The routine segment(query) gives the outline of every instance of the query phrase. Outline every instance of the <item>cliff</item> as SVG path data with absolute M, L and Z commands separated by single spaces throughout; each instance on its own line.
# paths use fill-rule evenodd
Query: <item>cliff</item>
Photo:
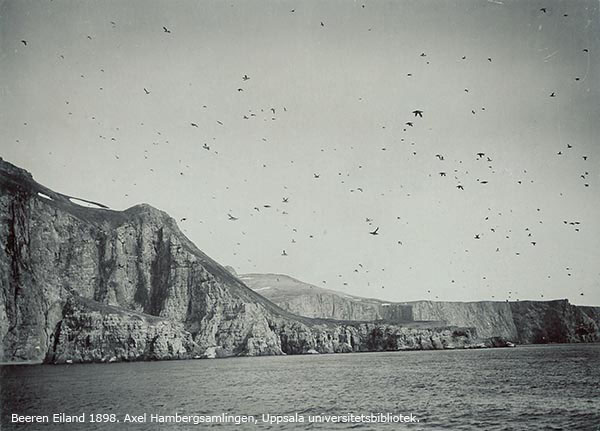
M 147 205 L 138 205 L 123 211 L 114 211 L 101 204 L 57 193 L 37 183 L 29 173 L 0 159 L 0 243 L 0 362 L 34 361 L 61 362 L 79 362 L 268 355 L 301 353 L 470 347 L 482 345 L 474 330 L 469 328 L 399 325 L 363 322 L 338 322 L 297 316 L 281 308 L 250 289 L 240 280 L 197 248 L 178 228 L 175 221 L 165 213 Z
M 332 290 L 317 287 L 282 274 L 243 274 L 238 277 L 256 292 L 268 298 L 281 307 L 295 314 L 310 317 L 344 320 L 382 320 L 398 323 L 410 322 L 414 320 L 412 307 L 398 303 L 387 303 L 377 299 L 357 297 Z
M 441 321 L 450 325 L 474 327 L 480 337 L 500 337 L 522 344 L 557 342 L 592 342 L 600 340 L 600 307 L 581 307 L 570 304 L 567 300 L 504 302 L 485 301 L 475 302 L 451 302 L 417 301 L 402 303 L 392 303 L 370 298 L 362 298 L 327 289 L 323 289 L 280 274 L 246 274 L 239 277 L 253 289 L 288 311 L 304 316 L 356 320 L 364 319 L 394 321 L 398 322 L 413 319 L 417 321 Z M 402 311 L 402 318 L 398 319 L 390 312 L 404 309 L 400 307 L 411 307 L 411 312 Z

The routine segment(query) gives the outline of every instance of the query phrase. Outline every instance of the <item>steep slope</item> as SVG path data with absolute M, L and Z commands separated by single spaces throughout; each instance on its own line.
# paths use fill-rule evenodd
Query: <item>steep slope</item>
M 253 290 L 268 298 L 281 307 L 295 314 L 310 317 L 317 317 L 344 320 L 383 320 L 399 323 L 413 321 L 412 307 L 397 303 L 387 303 L 377 299 L 357 297 L 332 290 L 320 288 L 300 281 L 286 275 L 278 274 L 243 274 L 238 277 Z
M 466 328 L 398 326 L 363 322 L 336 322 L 297 316 L 279 307 L 250 289 L 236 277 L 201 251 L 180 232 L 174 220 L 165 213 L 146 205 L 138 205 L 123 211 L 114 211 L 101 204 L 57 193 L 35 182 L 29 173 L 0 159 L 0 242 L 0 361 L 43 360 L 50 362 L 161 359 L 302 353 L 312 349 L 321 352 L 363 351 L 385 349 L 462 347 L 480 344 L 473 329 Z
M 290 312 L 306 316 L 354 320 L 363 319 L 381 319 L 397 321 L 385 311 L 410 306 L 412 311 L 403 313 L 404 319 L 410 316 L 417 321 L 443 321 L 450 325 L 475 327 L 480 337 L 501 337 L 519 343 L 574 342 L 591 342 L 600 340 L 600 307 L 580 307 L 569 304 L 567 300 L 547 301 L 495 302 L 491 301 L 469 302 L 415 301 L 403 303 L 386 303 L 380 300 L 369 298 L 362 298 L 310 285 L 281 274 L 246 274 L 239 277 L 254 290 Z

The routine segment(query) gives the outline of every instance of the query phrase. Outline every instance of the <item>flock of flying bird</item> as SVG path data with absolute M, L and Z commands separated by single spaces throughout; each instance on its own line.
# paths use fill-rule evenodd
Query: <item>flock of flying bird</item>
M 276 121 L 276 116 L 279 112 L 284 113 L 288 111 L 286 107 L 277 108 L 275 107 L 265 107 L 254 110 L 250 110 L 242 115 L 242 120 L 246 121 L 256 118 L 261 118 L 265 121 Z M 422 109 L 415 109 L 410 112 L 411 118 L 404 122 L 402 130 L 407 133 L 411 130 L 416 129 L 421 121 L 426 121 L 426 112 Z M 465 191 L 465 185 L 460 180 L 457 169 L 455 169 L 453 174 L 449 171 L 444 169 L 439 171 L 434 175 L 444 178 L 448 178 L 451 176 L 458 182 L 454 187 L 460 192 Z M 479 151 L 473 155 L 476 162 L 487 163 L 491 172 L 495 172 L 492 164 L 493 160 L 492 156 L 483 151 Z M 370 227 L 367 231 L 368 235 L 377 236 L 385 234 L 385 227 L 374 225 L 373 217 L 367 217 L 365 220 Z M 538 243 L 533 234 L 532 229 L 525 227 L 524 231 L 529 239 L 529 242 L 532 247 L 537 247 Z M 591 187 L 588 178 L 590 174 L 588 167 L 582 169 L 581 177 L 584 181 L 584 187 Z M 572 220 L 564 220 L 564 224 L 573 227 L 574 231 L 579 232 L 581 223 L 580 221 Z M 252 210 L 256 214 L 272 207 L 269 203 L 261 205 L 254 206 Z M 245 73 L 240 76 L 241 84 L 250 85 L 252 77 Z M 488 233 L 486 232 L 475 232 L 472 239 L 480 241 L 484 239 Z M 150 98 L 152 97 L 152 86 L 148 85 L 142 88 L 144 95 Z M 227 219 L 232 222 L 236 222 L 240 220 L 240 216 L 235 216 L 230 210 L 227 214 Z M 201 129 L 200 122 L 193 119 L 189 121 L 189 126 L 197 129 Z M 438 162 L 442 163 L 446 161 L 446 155 L 438 153 L 432 156 L 437 158 Z M 173 34 L 170 28 L 163 26 L 162 31 L 170 38 Z M 290 196 L 285 196 L 281 198 L 281 205 L 289 204 Z M 321 173 L 315 171 L 312 176 L 313 181 L 321 179 Z M 361 262 L 353 272 L 358 272 L 364 270 L 364 266 Z M 477 183 L 481 185 L 486 185 L 491 181 L 487 180 L 481 180 L 478 178 Z M 210 151 L 211 147 L 206 142 L 202 144 L 202 149 Z M 581 154 L 581 160 L 586 163 L 589 158 L 587 154 Z M 291 256 L 285 248 L 281 252 L 281 256 L 286 257 Z M 556 90 L 547 95 L 553 99 L 558 97 Z M 235 91 L 240 92 L 244 92 L 244 86 L 236 86 Z M 350 191 L 364 192 L 363 187 L 356 187 Z M 490 227 L 488 231 L 492 234 L 496 233 L 497 227 Z M 572 275 L 572 267 L 565 267 L 569 277 Z M 573 145 L 568 143 L 564 151 L 573 150 Z M 548 14 L 548 8 L 541 8 L 539 13 Z M 28 40 L 20 40 L 24 47 L 28 47 Z M 589 56 L 589 49 L 583 47 L 582 52 Z M 429 56 L 423 51 L 418 57 L 426 58 Z M 215 120 L 219 126 L 225 126 L 224 122 L 220 120 Z M 181 217 L 180 222 L 188 222 L 188 217 Z M 562 150 L 557 152 L 557 156 L 562 156 L 565 154 Z M 486 62 L 493 63 L 492 57 L 488 57 Z M 507 298 L 512 299 L 513 292 L 511 290 Z M 325 23 L 320 21 L 319 26 L 325 28 Z M 473 108 L 470 112 L 474 115 L 478 112 Z M 398 240 L 397 245 L 404 245 L 402 240 Z M 506 233 L 506 238 L 509 239 L 511 231 Z M 112 20 L 113 29 L 118 25 Z M 460 60 L 467 60 L 467 56 L 462 56 Z M 414 73 L 407 73 L 407 77 L 412 77 Z M 575 77 L 575 81 L 581 81 L 581 77 Z M 469 94 L 469 89 L 465 87 L 464 92 Z M 501 252 L 500 247 L 496 247 L 496 252 Z M 108 137 L 100 135 L 101 139 L 108 139 Z M 111 141 L 116 141 L 116 137 L 110 137 Z M 287 214 L 286 210 L 280 211 L 283 215 Z M 292 238 L 291 243 L 296 243 L 296 239 Z M 298 232 L 296 228 L 291 230 L 295 233 Z M 486 111 L 485 107 L 481 107 L 481 111 Z M 214 153 L 218 155 L 219 153 L 213 149 Z M 520 179 L 517 184 L 523 184 Z M 263 137 L 262 140 L 266 142 L 267 139 Z M 117 153 L 114 158 L 119 159 Z M 342 285 L 349 285 L 345 281 Z M 402 137 L 401 142 L 406 141 Z M 431 295 L 431 289 L 427 291 Z M 91 40 L 91 36 L 86 37 Z M 158 131 L 157 135 L 162 135 Z M 416 151 L 412 153 L 416 156 Z M 144 158 L 148 158 L 147 153 Z M 183 171 L 178 174 L 183 175 Z M 313 234 L 308 237 L 313 238 Z M 519 256 L 519 251 L 515 253 Z M 541 211 L 538 207 L 537 212 Z M 327 283 L 324 279 L 323 284 Z M 291 13 L 296 12 L 293 9 Z M 159 143 L 153 143 L 155 146 Z M 450 281 L 454 283 L 455 279 Z M 343 277 L 340 273 L 339 277 Z M 59 56 L 64 59 L 64 56 Z

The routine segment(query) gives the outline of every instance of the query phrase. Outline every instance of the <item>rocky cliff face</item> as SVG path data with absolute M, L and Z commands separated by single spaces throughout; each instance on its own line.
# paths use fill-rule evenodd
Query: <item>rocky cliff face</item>
M 416 301 L 404 303 L 388 303 L 374 299 L 357 297 L 307 284 L 284 275 L 264 274 L 248 274 L 240 276 L 249 286 L 286 310 L 303 316 L 333 318 L 344 320 L 389 320 L 398 322 L 392 313 L 396 310 L 401 310 L 401 319 L 421 321 L 441 321 L 451 325 L 475 327 L 480 337 L 500 337 L 522 344 L 557 342 L 591 342 L 600 340 L 600 307 L 580 307 L 572 305 L 566 300 L 548 301 L 494 302 L 490 301 L 472 302 L 450 302 Z M 410 307 L 412 312 L 406 313 L 402 307 Z
M 302 353 L 312 349 L 318 352 L 333 352 L 415 348 L 440 348 L 478 345 L 474 331 L 467 328 L 423 328 L 354 323 L 345 324 L 296 316 L 282 309 L 253 291 L 235 276 L 204 254 L 180 232 L 174 220 L 166 214 L 147 205 L 139 205 L 124 211 L 113 211 L 98 204 L 91 208 L 78 205 L 79 201 L 51 190 L 35 182 L 30 174 L 0 159 L 0 243 L 0 361 L 45 360 L 50 362 L 161 359 Z
M 244 274 L 239 276 L 241 280 L 256 292 L 266 297 L 284 309 L 301 316 L 344 320 L 366 321 L 371 320 L 385 320 L 390 322 L 401 323 L 414 321 L 412 307 L 398 303 L 388 303 L 377 299 L 357 297 L 332 290 L 320 288 L 300 281 L 286 275 L 278 274 Z

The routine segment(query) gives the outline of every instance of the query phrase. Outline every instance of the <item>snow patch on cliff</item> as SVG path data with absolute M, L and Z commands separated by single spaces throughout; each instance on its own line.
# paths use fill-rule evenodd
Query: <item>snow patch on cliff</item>
M 85 207 L 99 209 L 106 209 L 106 208 L 99 205 L 93 204 L 93 203 L 82 200 L 76 198 L 70 197 L 69 199 L 72 203 Z
M 38 192 L 37 195 L 48 200 L 54 200 L 51 197 L 40 192 Z

